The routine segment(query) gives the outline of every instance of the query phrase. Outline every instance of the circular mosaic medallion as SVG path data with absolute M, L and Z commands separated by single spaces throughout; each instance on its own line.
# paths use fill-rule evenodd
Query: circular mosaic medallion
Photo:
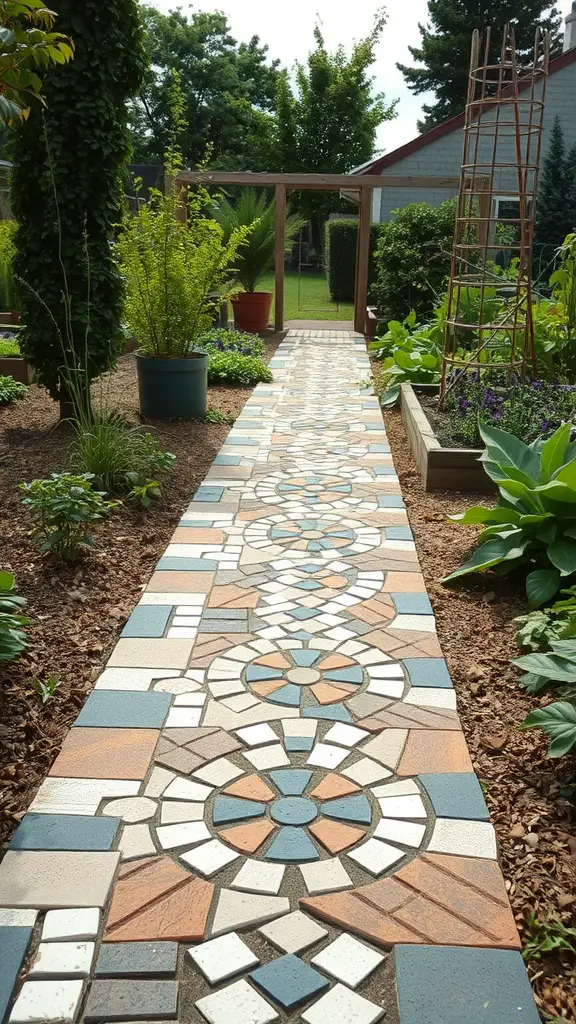
M 244 530 L 244 542 L 253 548 L 262 549 L 274 548 L 290 557 L 299 558 L 310 556 L 329 558 L 335 555 L 347 556 L 368 551 L 381 545 L 381 533 L 375 526 L 365 526 L 361 522 L 332 514 L 311 512 L 305 516 L 277 514 L 253 521 Z
M 320 512 L 336 509 L 354 509 L 358 511 L 375 511 L 378 507 L 377 499 L 371 495 L 363 496 L 362 491 L 358 495 L 358 489 L 365 485 L 374 485 L 374 480 L 366 469 L 361 468 L 354 470 L 346 470 L 331 472 L 318 472 L 313 469 L 303 472 L 294 472 L 280 471 L 266 477 L 247 482 L 243 496 L 261 501 L 265 504 L 281 505 L 291 512 L 305 510 L 310 507 Z

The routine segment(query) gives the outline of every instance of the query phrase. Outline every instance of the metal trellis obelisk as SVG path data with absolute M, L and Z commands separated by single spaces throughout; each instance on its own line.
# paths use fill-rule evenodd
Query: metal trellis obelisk
M 519 65 L 513 28 L 505 26 L 499 63 L 490 63 L 490 28 L 483 36 L 476 30 L 473 36 L 464 132 L 464 145 L 446 317 L 440 401 L 465 369 L 481 370 L 493 362 L 511 375 L 524 376 L 528 367 L 535 367 L 532 309 L 531 267 L 534 217 L 540 158 L 550 43 L 549 33 L 537 30 L 532 62 L 528 67 Z M 511 267 L 513 272 L 502 279 L 501 270 Z

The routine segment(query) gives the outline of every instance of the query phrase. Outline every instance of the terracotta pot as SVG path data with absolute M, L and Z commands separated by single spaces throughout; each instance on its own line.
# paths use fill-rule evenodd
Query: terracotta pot
M 271 292 L 241 292 L 231 299 L 234 312 L 235 327 L 240 330 L 255 333 L 261 333 L 267 329 L 273 296 Z

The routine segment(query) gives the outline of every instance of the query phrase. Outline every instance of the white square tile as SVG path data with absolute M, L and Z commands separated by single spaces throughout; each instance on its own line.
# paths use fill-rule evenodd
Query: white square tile
M 240 694 L 227 697 L 222 699 L 221 702 L 226 708 L 236 713 L 240 713 L 260 703 L 260 701 L 251 693 L 244 692 Z
M 146 856 L 154 856 L 157 852 L 151 837 L 149 825 L 145 824 L 136 824 L 132 825 L 126 825 L 122 830 L 118 847 L 121 853 L 122 861 L 128 861 L 140 858 Z
M 234 931 L 225 935 L 207 941 L 187 950 L 187 954 L 210 983 L 214 985 L 254 966 L 259 963 L 259 959 Z
M 282 725 L 283 731 L 285 736 L 314 738 L 317 731 L 318 722 L 314 719 L 293 718 L 282 721 Z
M 382 679 L 375 679 L 370 681 L 366 691 L 371 694 L 393 698 L 401 698 L 405 687 L 404 680 Z
M 361 748 L 363 754 L 379 761 L 387 767 L 393 769 L 395 768 L 399 761 L 407 739 L 408 731 L 397 729 L 385 729 L 384 731 L 372 739 Z
M 397 842 L 412 848 L 419 848 L 425 833 L 425 825 L 393 819 L 381 819 L 376 828 L 373 834 L 375 838 Z
M 256 725 L 242 728 L 236 730 L 236 734 L 246 745 L 250 747 L 262 745 L 270 743 L 277 743 L 278 739 L 277 735 L 267 723 L 263 723 Z
M 386 798 L 391 796 L 418 795 L 420 791 L 417 784 L 411 779 L 407 779 L 395 782 L 383 784 L 372 789 L 372 792 L 375 797 L 381 797 Z
M 164 799 L 198 802 L 204 802 L 212 791 L 213 786 L 207 786 L 189 779 L 185 779 L 177 777 L 168 785 L 164 792 Z
M 372 1024 L 385 1014 L 382 1008 L 342 985 L 339 982 L 301 1015 L 306 1024 L 328 1024 L 333 1021 L 339 1024 Z
M 428 851 L 474 857 L 496 859 L 497 855 L 495 832 L 493 826 L 488 822 L 437 818 L 434 827 L 433 833 L 428 846 Z
M 338 857 L 333 858 L 299 865 L 299 867 L 310 895 L 339 891 L 350 887 L 353 883 Z
M 369 733 L 364 730 L 355 727 L 341 722 L 337 722 L 332 726 L 324 737 L 324 742 L 329 742 L 348 747 L 352 747 L 360 741 L 369 737 Z
M 25 982 L 10 1015 L 10 1024 L 39 1024 L 56 1021 L 65 1024 L 73 1024 L 77 1017 L 84 984 L 82 979 L 74 980 L 35 981 Z
M 161 810 L 161 825 L 169 825 L 184 822 L 203 820 L 204 814 L 204 804 L 186 801 L 182 802 L 174 801 L 167 801 L 162 803 Z
M 244 757 L 259 771 L 261 771 L 276 767 L 289 766 L 290 762 L 282 745 L 278 743 L 272 745 L 244 752 Z
M 39 912 L 34 909 L 22 909 L 0 908 L 0 927 L 34 927 Z M 85 936 L 77 936 L 80 938 Z M 75 910 L 70 913 L 75 913 Z
M 175 849 L 182 846 L 200 843 L 210 839 L 210 834 L 203 821 L 194 821 L 185 823 L 178 823 L 157 827 L 156 832 L 157 837 L 162 849 Z
M 343 775 L 362 786 L 368 786 L 391 776 L 393 774 L 377 762 L 370 759 L 365 756 L 348 767 L 342 770 Z
M 249 892 L 277 895 L 281 886 L 285 871 L 285 865 L 247 859 L 231 884 L 231 888 Z
M 212 840 L 180 855 L 180 859 L 194 870 L 206 877 L 210 877 L 228 864 L 237 859 L 240 855 L 216 839 Z
M 329 769 L 336 768 L 351 752 L 347 749 L 318 742 L 311 752 L 306 763 L 310 765 Z
M 200 693 L 189 692 L 175 696 L 174 705 L 176 707 L 202 707 L 206 700 L 206 694 Z
M 42 943 L 54 941 L 71 940 L 86 940 L 94 938 L 98 933 L 100 918 L 99 908 L 71 908 L 73 909 L 53 910 L 49 911 L 45 914 L 41 938 Z
M 404 698 L 404 703 L 425 707 L 435 707 L 450 710 L 456 710 L 456 693 L 454 689 L 447 688 L 412 687 Z
M 215 699 L 221 699 L 228 696 L 236 694 L 243 693 L 245 689 L 243 683 L 238 680 L 233 679 L 231 680 L 224 680 L 209 682 L 208 684 L 208 688 Z
M 244 770 L 238 767 L 226 758 L 222 757 L 199 769 L 192 773 L 194 778 L 197 778 L 213 786 L 220 787 L 244 774 Z
M 427 813 L 421 798 L 419 795 L 403 795 L 379 798 L 378 802 L 383 816 L 393 818 L 427 819 Z
M 197 707 L 172 707 L 169 712 L 165 724 L 164 728 L 179 728 L 198 727 L 201 716 L 201 708 Z
M 384 956 L 360 942 L 348 934 L 342 934 L 333 942 L 314 957 L 311 962 L 326 973 L 354 989 L 384 961 Z
M 36 956 L 29 969 L 28 974 L 29 978 L 38 980 L 59 977 L 87 977 L 90 971 L 95 949 L 95 942 L 52 942 L 48 943 L 40 943 Z
M 317 943 L 327 934 L 327 930 L 298 910 L 260 927 L 259 931 L 274 945 L 286 953 L 296 953 Z
M 271 1005 L 258 994 L 244 979 L 198 1000 L 195 1005 L 210 1024 L 268 1024 L 278 1018 L 278 1014 Z M 366 1024 L 363 1020 L 358 1024 Z
M 373 875 L 378 876 L 384 871 L 402 858 L 406 854 L 396 848 L 378 839 L 370 838 L 367 842 L 349 852 L 347 856 Z

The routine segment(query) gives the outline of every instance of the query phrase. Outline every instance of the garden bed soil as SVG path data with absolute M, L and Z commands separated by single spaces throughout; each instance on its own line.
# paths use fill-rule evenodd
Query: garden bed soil
M 480 778 L 498 835 L 503 871 L 518 926 L 526 939 L 525 911 L 534 911 L 541 918 L 561 919 L 566 926 L 576 927 L 576 756 L 570 755 L 555 761 L 546 758 L 547 742 L 539 731 L 519 732 L 518 725 L 539 702 L 520 691 L 510 659 L 517 655 L 512 618 L 526 612 L 523 582 L 487 575 L 462 579 L 456 587 L 444 588 L 439 580 L 468 557 L 473 549 L 476 529 L 448 522 L 447 515 L 463 511 L 475 503 L 491 504 L 486 493 L 425 492 L 409 447 L 399 411 L 385 413 L 386 426 L 421 564 L 436 617 L 439 636 L 458 695 L 458 707 L 474 766 Z M 527 966 L 544 1020 L 548 1014 L 570 1022 L 576 1021 L 576 956 L 570 954 L 531 961 Z
M 15 664 L 0 663 L 0 854 L 50 768 L 62 742 L 108 658 L 122 628 L 191 497 L 207 473 L 230 428 L 230 423 L 187 421 L 150 424 L 150 428 L 177 458 L 174 471 L 165 478 L 164 497 L 147 510 L 127 501 L 95 531 L 97 549 L 75 567 L 57 567 L 39 553 L 30 536 L 30 519 L 22 504 L 19 483 L 68 469 L 67 454 L 73 437 L 70 424 L 58 422 L 58 407 L 41 388 L 32 384 L 25 399 L 0 409 L 0 567 L 16 575 L 18 593 L 28 599 L 29 648 Z M 103 398 L 109 408 L 118 408 L 132 422 L 139 423 L 137 382 L 134 355 L 120 358 L 117 370 L 94 386 L 94 394 Z M 236 419 L 250 394 L 250 388 L 209 387 L 209 408 Z M 46 682 L 52 677 L 60 682 L 54 696 L 43 706 L 32 681 Z M 282 337 L 270 335 L 266 338 L 266 361 L 270 358 Z
M 432 427 L 436 436 L 444 448 L 449 448 L 466 449 L 470 450 L 469 445 L 464 441 L 452 435 L 450 427 L 450 418 L 447 413 L 439 409 L 438 404 L 439 400 L 437 394 L 433 394 L 429 392 L 419 393 L 419 400 Z

